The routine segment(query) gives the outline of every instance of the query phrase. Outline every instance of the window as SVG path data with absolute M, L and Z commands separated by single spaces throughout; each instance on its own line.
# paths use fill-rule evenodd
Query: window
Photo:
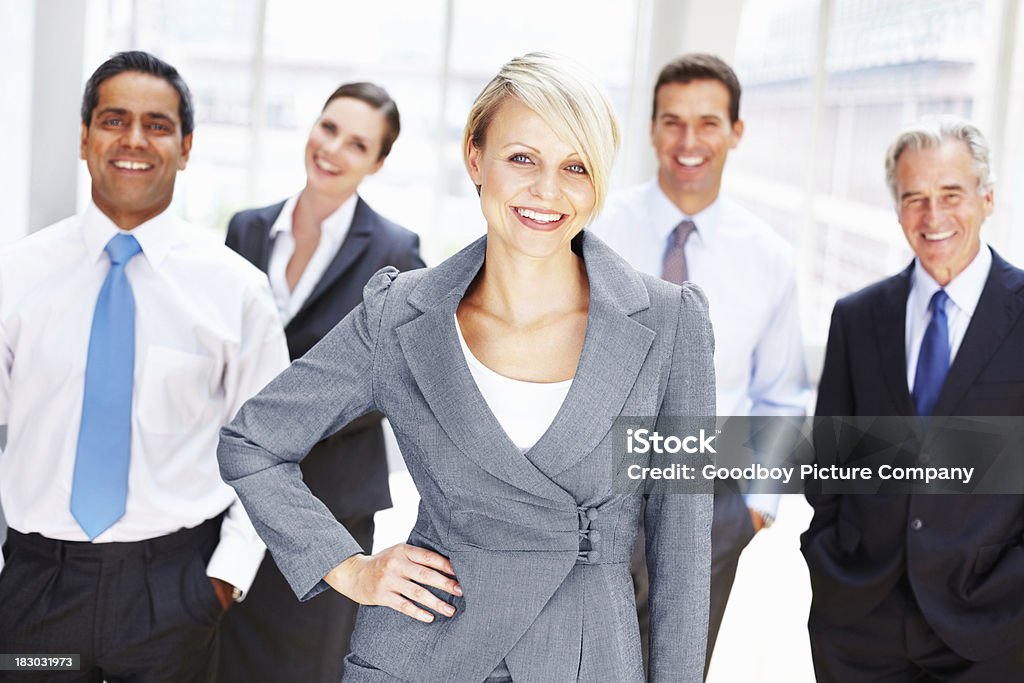
M 800 269 L 803 325 L 808 343 L 823 345 L 835 299 L 904 268 L 912 256 L 900 230 L 884 178 L 884 157 L 888 145 L 902 126 L 926 114 L 948 113 L 974 118 L 995 148 L 1000 135 L 992 116 L 979 105 L 995 98 L 991 74 L 1001 42 L 990 38 L 1001 18 L 1002 2 L 975 0 L 760 0 L 746 4 L 738 38 L 737 70 L 744 87 L 743 117 L 748 125 L 746 135 L 731 164 L 730 189 L 773 225 L 797 250 Z M 994 214 L 982 235 L 997 247 L 1005 240 L 1000 225 L 1009 211 Z M 818 30 L 824 13 L 827 29 L 823 37 Z
M 150 50 L 177 66 L 191 86 L 197 109 L 196 137 L 188 170 L 180 177 L 176 199 L 188 218 L 222 231 L 234 211 L 279 200 L 303 188 L 303 143 L 327 96 L 342 82 L 367 79 L 386 87 L 399 105 L 403 133 L 381 172 L 366 181 L 360 191 L 380 212 L 421 234 L 427 262 L 436 263 L 482 233 L 484 226 L 476 196 L 464 170 L 460 146 L 463 125 L 473 99 L 505 60 L 536 49 L 558 52 L 579 60 L 603 77 L 620 111 L 626 111 L 634 52 L 637 1 L 599 0 L 552 3 L 547 0 L 526 0 L 497 12 L 493 5 L 456 0 L 394 0 L 378 3 L 339 3 L 326 0 L 266 0 L 264 15 L 260 3 L 232 0 L 210 4 L 195 0 L 108 0 L 92 4 L 104 37 L 91 67 L 113 51 L 135 48 Z M 521 17 L 542 17 L 527 24 Z

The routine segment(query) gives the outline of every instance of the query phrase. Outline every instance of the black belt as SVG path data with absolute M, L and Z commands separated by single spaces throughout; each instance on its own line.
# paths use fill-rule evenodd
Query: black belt
M 8 528 L 7 543 L 14 547 L 39 555 L 52 557 L 58 561 L 62 561 L 67 558 L 90 559 L 101 561 L 141 558 L 147 559 L 163 554 L 180 550 L 186 547 L 203 545 L 218 537 L 224 513 L 223 513 L 193 528 L 183 529 L 161 537 L 133 542 L 113 542 L 99 543 L 51 539 L 38 533 L 25 534 Z

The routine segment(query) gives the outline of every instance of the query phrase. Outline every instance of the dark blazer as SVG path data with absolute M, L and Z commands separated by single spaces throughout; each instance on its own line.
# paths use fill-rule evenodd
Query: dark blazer
M 629 561 L 641 514 L 645 521 L 651 602 L 651 682 L 699 681 L 702 677 L 708 618 L 711 494 L 651 494 L 643 514 L 640 497 L 612 489 L 613 423 L 617 416 L 714 415 L 713 337 L 704 295 L 690 282 L 681 288 L 634 271 L 606 245 L 584 231 L 581 248 L 591 287 L 586 336 L 574 381 L 550 428 L 525 455 L 510 441 L 477 389 L 460 346 L 454 320 L 456 307 L 483 264 L 486 238 L 482 238 L 435 268 L 400 274 L 385 269 L 368 283 L 362 304 L 317 346 L 246 403 L 222 435 L 218 454 L 224 479 L 236 488 L 255 526 L 298 596 L 307 598 L 328 588 L 321 577 L 360 548 L 328 512 L 304 489 L 295 466 L 313 441 L 370 410 L 387 414 L 422 500 L 409 542 L 449 556 L 464 597 L 434 592 L 457 607 L 456 615 L 425 624 L 384 606 L 360 606 L 352 655 L 385 673 L 361 675 L 347 668 L 345 681 L 396 680 L 463 683 L 484 680 L 504 658 L 515 681 L 551 683 L 605 681 L 640 683 L 643 673 Z
M 404 271 L 424 267 L 419 252 L 419 239 L 416 234 L 388 220 L 358 198 L 350 229 L 336 255 L 302 307 L 284 329 L 292 361 L 302 356 L 325 336 L 338 322 L 361 302 L 363 288 L 376 271 L 390 265 Z M 301 466 L 306 482 L 318 497 L 341 519 L 365 515 L 391 507 L 384 441 L 379 414 L 372 414 L 316 444 Z M 272 246 L 270 231 L 286 202 L 281 202 L 270 206 L 243 211 L 234 215 L 229 224 L 226 244 L 266 273 Z
M 1007 648 L 1024 646 L 1024 496 L 1006 495 L 807 495 L 815 511 L 810 528 L 802 536 L 802 549 L 809 566 L 813 592 L 812 611 L 837 624 L 864 615 L 880 603 L 903 575 L 907 576 L 921 610 L 931 627 L 955 652 L 971 660 L 983 660 Z M 906 381 L 905 318 L 913 264 L 903 272 L 838 301 L 833 312 L 816 413 L 828 416 L 911 416 L 916 413 Z M 1024 273 L 993 253 L 993 263 L 976 310 L 948 373 L 934 415 L 1024 416 Z

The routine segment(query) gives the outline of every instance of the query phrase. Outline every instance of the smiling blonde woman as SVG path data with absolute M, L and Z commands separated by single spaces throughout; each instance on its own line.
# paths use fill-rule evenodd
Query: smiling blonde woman
M 714 415 L 713 340 L 705 298 L 692 284 L 680 287 L 639 274 L 584 229 L 602 203 L 619 135 L 612 107 L 594 78 L 564 59 L 536 53 L 509 61 L 485 89 L 469 114 L 464 149 L 467 170 L 479 193 L 488 233 L 437 267 L 399 275 L 393 270 L 380 271 L 364 290 L 364 302 L 316 347 L 247 404 L 223 433 L 219 453 L 224 478 L 234 486 L 296 595 L 304 600 L 331 588 L 362 604 L 345 681 L 642 681 L 644 677 L 629 564 L 630 551 L 641 517 L 646 529 L 652 615 L 650 681 L 697 681 L 702 677 L 707 623 L 711 504 L 710 495 L 664 495 L 643 497 L 614 492 L 611 484 L 612 424 L 619 415 Z M 312 444 L 370 410 L 387 414 L 423 502 L 409 541 L 369 557 L 302 483 L 296 464 Z

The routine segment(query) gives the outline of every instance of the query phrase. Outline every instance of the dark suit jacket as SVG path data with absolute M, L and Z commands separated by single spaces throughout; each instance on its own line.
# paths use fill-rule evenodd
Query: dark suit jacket
M 375 271 L 390 265 L 404 271 L 423 267 L 417 235 L 383 217 L 358 198 L 349 232 L 333 260 L 303 306 L 285 328 L 290 357 L 294 360 L 302 356 L 362 301 L 363 289 Z M 391 506 L 383 435 L 379 414 L 371 414 L 318 443 L 301 465 L 305 482 L 339 519 L 365 515 Z M 286 202 L 281 202 L 271 206 L 239 212 L 230 220 L 226 244 L 266 273 L 272 246 L 270 231 Z
M 928 623 L 952 649 L 968 659 L 982 660 L 1005 648 L 1024 646 L 1024 496 L 1006 495 L 807 495 L 816 512 L 801 544 L 810 570 L 813 593 L 812 613 L 838 624 L 870 612 L 905 574 Z M 831 416 L 911 416 L 916 413 L 906 381 L 905 318 L 912 266 L 901 273 L 840 300 L 834 307 L 816 413 Z M 993 253 L 993 263 L 976 310 L 948 373 L 934 415 L 1024 416 L 1024 273 Z

